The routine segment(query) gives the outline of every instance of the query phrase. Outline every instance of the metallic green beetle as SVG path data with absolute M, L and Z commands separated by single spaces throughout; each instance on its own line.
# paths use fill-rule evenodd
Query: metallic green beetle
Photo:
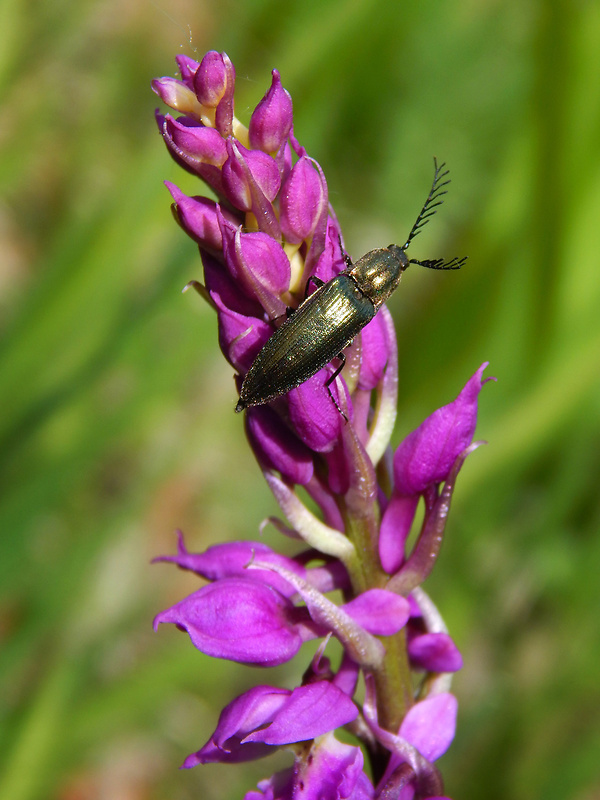
M 406 252 L 411 242 L 440 205 L 449 180 L 443 181 L 449 172 L 434 159 L 434 178 L 430 192 L 405 244 L 401 247 L 392 243 L 389 247 L 370 251 L 337 276 L 325 283 L 314 277 L 309 278 L 318 288 L 308 296 L 266 342 L 244 378 L 236 411 L 266 403 L 288 392 L 302 384 L 335 358 L 340 360 L 340 365 L 326 382 L 327 389 L 344 366 L 345 358 L 343 351 L 360 331 L 375 315 L 381 306 L 398 286 L 402 274 L 411 263 L 438 270 L 460 269 L 467 257 L 445 261 L 441 259 L 420 261 L 408 258 Z

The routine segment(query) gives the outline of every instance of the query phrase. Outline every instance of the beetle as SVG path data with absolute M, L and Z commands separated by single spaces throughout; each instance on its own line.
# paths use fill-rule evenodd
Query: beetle
M 419 261 L 407 257 L 406 252 L 413 239 L 436 212 L 446 191 L 448 170 L 434 158 L 434 177 L 429 194 L 403 247 L 393 244 L 387 247 L 370 251 L 354 263 L 347 259 L 348 268 L 326 283 L 313 276 L 308 279 L 306 289 L 307 297 L 265 343 L 244 378 L 235 412 L 240 412 L 245 408 L 267 403 L 299 386 L 337 357 L 341 363 L 325 384 L 332 397 L 329 386 L 343 368 L 345 361 L 344 350 L 361 330 L 375 315 L 381 306 L 398 286 L 403 273 L 411 263 L 438 270 L 457 270 L 466 262 L 466 257 L 445 261 L 441 259 Z M 311 281 L 317 287 L 313 294 L 307 295 Z

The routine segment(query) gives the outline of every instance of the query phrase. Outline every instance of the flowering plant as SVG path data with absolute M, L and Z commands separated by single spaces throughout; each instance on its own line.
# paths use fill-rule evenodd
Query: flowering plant
M 457 475 L 467 455 L 481 443 L 473 441 L 484 363 L 452 402 L 436 410 L 392 452 L 389 443 L 395 420 L 397 397 L 397 347 L 392 318 L 384 305 L 350 345 L 345 370 L 328 386 L 331 364 L 284 396 L 245 411 L 246 437 L 287 521 L 269 520 L 283 534 L 304 544 L 296 557 L 283 556 L 259 541 L 224 542 L 197 554 L 188 552 L 180 533 L 177 555 L 158 558 L 199 574 L 207 583 L 190 596 L 156 616 L 155 625 L 170 622 L 187 632 L 195 647 L 210 656 L 266 667 L 289 662 L 309 638 L 322 640 L 299 686 L 289 689 L 260 684 L 227 704 L 208 743 L 187 757 L 183 766 L 258 759 L 284 747 L 294 752 L 293 766 L 260 782 L 245 800 L 290 798 L 440 800 L 444 784 L 434 763 L 446 750 L 454 737 L 457 701 L 449 691 L 451 674 L 461 668 L 461 657 L 433 603 L 421 587 L 438 557 Z M 183 55 L 176 58 L 182 77 L 155 79 L 153 89 L 178 116 L 157 114 L 158 126 L 170 153 L 179 164 L 202 179 L 218 198 L 190 197 L 168 182 L 175 218 L 199 245 L 205 281 L 191 283 L 217 312 L 220 349 L 237 374 L 238 388 L 261 348 L 287 314 L 301 303 L 310 277 L 327 282 L 347 268 L 342 232 L 330 205 L 325 175 L 294 136 L 291 98 L 273 69 L 271 86 L 245 126 L 234 116 L 234 68 L 228 56 L 212 51 L 199 63 Z M 332 636 L 340 642 L 343 655 L 335 667 L 325 652 Z M 421 499 L 424 511 L 413 545 L 407 545 Z M 334 732 L 341 727 L 353 734 L 360 745 L 341 742 Z M 301 487 L 320 511 L 314 514 L 302 500 L 296 488 Z M 341 603 L 327 596 L 337 590 Z

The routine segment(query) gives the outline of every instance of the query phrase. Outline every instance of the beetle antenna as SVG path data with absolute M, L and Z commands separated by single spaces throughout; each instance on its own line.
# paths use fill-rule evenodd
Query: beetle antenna
M 410 259 L 408 263 L 416 264 L 428 268 L 438 270 L 456 270 L 461 268 L 467 260 L 467 256 L 461 258 L 455 257 L 447 261 L 441 258 L 432 260 L 422 260 Z
M 450 180 L 443 180 L 449 173 L 448 169 L 444 170 L 445 162 L 443 162 L 438 166 L 437 160 L 434 156 L 434 177 L 430 191 L 421 211 L 417 218 L 403 247 L 402 250 L 406 251 L 412 241 L 418 234 L 424 226 L 435 213 L 437 209 L 444 201 L 440 198 L 448 192 L 445 188 L 450 182 Z
M 445 168 L 445 161 L 438 165 L 436 157 L 434 157 L 434 175 L 432 185 L 423 207 L 412 228 L 406 242 L 401 250 L 405 252 L 413 240 L 420 232 L 424 226 L 435 213 L 443 201 L 442 198 L 447 192 L 446 186 L 450 183 L 450 179 L 444 180 L 449 175 L 449 170 Z M 461 269 L 468 257 L 455 257 L 447 261 L 443 259 L 424 260 L 410 259 L 408 263 L 417 264 L 424 267 L 437 270 L 452 270 Z

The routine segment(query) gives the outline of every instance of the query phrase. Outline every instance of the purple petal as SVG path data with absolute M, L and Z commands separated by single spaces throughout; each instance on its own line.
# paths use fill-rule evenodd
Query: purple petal
M 339 435 L 340 429 L 345 420 L 333 402 L 324 384 L 329 374 L 329 370 L 325 368 L 288 394 L 290 419 L 300 439 L 312 450 L 319 452 L 326 452 L 331 450 Z M 337 387 L 332 384 L 330 387 L 335 398 L 337 392 Z
M 320 681 L 296 688 L 274 716 L 273 721 L 268 727 L 257 730 L 247 736 L 244 741 L 254 742 L 259 741 L 272 745 L 282 745 L 311 739 L 324 734 L 352 721 L 358 716 L 358 709 L 349 697 L 335 685 L 327 681 Z
M 194 75 L 194 88 L 199 102 L 208 107 L 216 108 L 227 91 L 228 83 L 235 77 L 235 73 L 228 57 L 215 51 L 209 51 L 203 58 Z
M 190 88 L 180 81 L 174 78 L 168 77 L 152 80 L 151 85 L 153 90 L 167 106 L 183 114 L 193 114 L 199 111 L 198 103 L 194 93 Z
M 387 336 L 383 317 L 378 313 L 361 331 L 361 361 L 358 385 L 358 389 L 369 391 L 376 387 L 383 376 L 389 353 L 387 343 Z
M 167 118 L 157 113 L 157 121 L 161 134 L 170 154 L 173 158 L 181 167 L 204 180 L 215 192 L 219 197 L 223 195 L 221 168 L 189 153 L 177 145 L 173 138 L 173 121 L 171 117 Z
M 360 671 L 359 665 L 348 656 L 344 655 L 339 668 L 334 676 L 333 681 L 341 690 L 349 696 L 352 697 L 356 689 Z
M 345 494 L 345 505 L 346 513 L 362 520 L 370 520 L 377 499 L 378 491 L 377 478 L 374 466 L 353 426 L 349 424 L 343 426 L 341 436 L 343 443 L 346 463 L 348 464 L 348 488 Z M 376 530 L 372 530 L 373 542 L 376 536 Z M 374 525 L 376 520 L 372 519 L 370 524 Z
M 341 561 L 337 560 L 333 560 L 325 563 L 321 566 L 310 568 L 309 575 L 309 582 L 322 593 L 326 593 L 338 589 L 347 590 L 351 587 L 346 569 Z
M 312 452 L 289 429 L 272 409 L 266 407 L 249 409 L 246 415 L 246 429 L 253 450 L 263 469 L 274 469 L 280 472 L 283 478 L 297 484 L 304 485 L 311 480 L 314 468 Z
M 417 669 L 422 669 L 432 672 L 455 672 L 461 669 L 463 664 L 462 658 L 458 649 L 449 635 L 445 633 L 426 633 L 410 639 L 408 646 L 408 651 L 412 666 Z
M 432 484 L 423 493 L 426 508 L 422 526 L 412 551 L 400 569 L 387 584 L 387 588 L 405 595 L 422 584 L 431 572 L 438 558 L 443 540 L 445 528 L 457 477 L 467 456 L 484 442 L 474 442 L 461 452 L 450 469 L 441 492 L 438 495 L 438 488 Z
M 211 296 L 218 310 L 219 342 L 222 351 L 226 358 L 238 371 L 245 373 L 250 367 L 266 340 L 272 332 L 271 326 L 261 320 L 246 316 L 233 311 L 225 306 L 216 292 L 211 292 Z
M 327 226 L 325 239 L 319 253 L 313 252 L 314 240 L 307 258 L 307 268 L 311 268 L 311 273 L 323 281 L 326 282 L 337 275 L 347 267 L 342 248 L 339 229 L 330 216 L 327 221 Z
M 389 574 L 395 574 L 405 560 L 405 543 L 410 531 L 419 500 L 419 496 L 409 496 L 393 495 L 383 515 L 380 527 L 379 542 L 379 554 L 382 567 Z
M 212 738 L 220 747 L 224 747 L 228 740 L 235 736 L 244 739 L 252 732 L 263 727 L 266 723 L 270 723 L 273 719 L 285 705 L 291 693 L 289 690 L 266 685 L 257 685 L 236 698 L 225 707 L 221 713 L 217 727 Z
M 242 578 L 227 578 L 208 585 L 156 616 L 154 623 L 155 631 L 160 623 L 173 623 L 187 632 L 195 646 L 209 656 L 264 666 L 272 666 L 285 663 L 295 655 L 303 641 L 296 629 L 294 607 L 286 598 L 272 588 L 253 580 Z
M 287 177 L 292 167 L 292 152 L 288 140 L 274 156 L 280 172 L 282 183 Z
M 202 246 L 206 247 L 215 252 L 222 250 L 222 236 L 217 214 L 217 206 L 215 202 L 205 197 L 198 196 L 190 197 L 186 195 L 176 186 L 168 181 L 164 181 L 175 202 L 175 208 L 178 221 L 187 234 Z M 235 216 L 227 210 L 220 211 L 231 224 L 237 227 L 239 222 Z
M 290 694 L 289 690 L 263 685 L 259 685 L 239 696 L 226 706 L 221 713 L 216 729 L 206 744 L 198 751 L 188 756 L 183 765 L 184 768 L 190 768 L 200 764 L 220 762 L 237 763 L 262 757 L 270 753 L 270 748 L 261 742 L 244 744 L 242 740 L 252 731 L 271 721 L 273 717 L 283 705 Z
M 410 606 L 407 599 L 395 593 L 381 589 L 371 589 L 362 593 L 342 607 L 351 617 L 369 632 L 376 635 L 389 636 L 394 634 L 404 627 L 409 617 Z
M 411 620 L 423 618 L 424 615 L 420 605 L 416 597 L 411 593 L 407 598 L 409 602 L 410 606 L 410 614 Z
M 340 230 L 332 210 L 329 205 L 327 182 L 323 171 L 318 162 L 313 159 L 312 163 L 319 173 L 321 185 L 323 189 L 324 195 L 320 207 L 320 213 L 316 223 L 305 262 L 306 274 L 315 274 L 315 267 L 319 259 L 326 247 L 328 235 L 333 234 L 337 238 L 340 251 L 342 244 Z
M 327 187 L 323 182 L 311 159 L 303 156 L 294 166 L 285 181 L 281 189 L 280 200 L 280 221 L 282 231 L 287 241 L 298 244 L 312 235 L 323 213 L 327 208 Z
M 469 380 L 455 401 L 437 410 L 401 442 L 395 453 L 394 460 L 395 491 L 404 495 L 421 494 L 428 485 L 445 481 L 454 462 L 460 453 L 471 443 L 476 426 L 477 412 L 477 400 L 479 392 L 488 379 L 482 381 L 481 374 L 489 362 L 485 362 Z
M 179 156 L 183 153 L 188 156 L 188 166 L 192 161 L 196 164 L 208 164 L 221 168 L 227 159 L 227 150 L 225 142 L 221 136 L 214 128 L 206 127 L 193 120 L 183 117 L 176 120 L 170 115 L 166 115 L 167 130 L 173 143 L 177 149 Z
M 289 289 L 291 270 L 289 260 L 280 243 L 263 232 L 244 233 L 239 229 L 234 231 L 229 227 L 222 227 L 224 255 L 227 267 L 234 280 L 239 282 L 249 296 L 258 300 L 271 319 L 276 319 L 285 313 L 286 307 L 280 296 Z
M 223 186 L 231 203 L 238 208 L 245 211 L 250 211 L 254 209 L 254 193 L 257 189 L 269 202 L 273 202 L 279 192 L 281 177 L 275 160 L 269 155 L 259 150 L 249 150 L 244 147 L 239 142 L 228 140 L 226 145 L 228 157 L 223 166 Z
M 222 56 L 226 75 L 225 80 L 226 85 L 224 93 L 215 110 L 215 127 L 224 138 L 228 138 L 233 136 L 234 103 L 235 71 L 233 65 L 227 55 L 223 52 Z
M 369 633 L 353 619 L 351 615 L 323 595 L 312 585 L 295 574 L 287 571 L 283 568 L 274 565 L 270 568 L 275 570 L 293 585 L 304 602 L 314 624 L 312 628 L 308 625 L 302 630 L 307 640 L 316 634 L 323 635 L 330 630 L 340 641 L 343 645 L 347 654 L 357 663 L 371 669 L 381 665 L 385 652 L 383 644 L 374 636 Z M 256 562 L 249 568 L 259 568 L 263 566 L 260 562 Z
M 261 759 L 273 753 L 273 748 L 260 742 L 254 743 L 249 743 L 241 748 L 234 739 L 227 743 L 228 749 L 224 749 L 214 744 L 210 739 L 200 750 L 187 756 L 180 768 L 185 769 L 190 769 L 202 764 L 213 763 L 240 763 L 248 761 Z
M 303 752 L 297 756 L 294 768 L 281 771 L 258 783 L 258 791 L 247 792 L 243 800 L 373 800 L 374 796 L 373 786 L 363 770 L 364 759 L 360 748 L 341 743 L 332 735 L 328 735 L 313 744 L 308 752 Z
M 242 270 L 245 270 L 246 276 L 252 276 L 252 288 L 256 287 L 257 283 L 272 295 L 279 296 L 288 290 L 290 282 L 290 262 L 281 244 L 263 232 L 256 232 L 246 233 L 237 231 L 235 240 L 237 264 L 243 264 Z
M 181 54 L 175 57 L 176 62 L 180 71 L 182 80 L 189 88 L 193 89 L 193 80 L 200 63 L 186 55 Z
M 204 271 L 205 284 L 210 293 L 213 300 L 218 297 L 221 303 L 220 307 L 229 309 L 251 319 L 262 319 L 264 312 L 259 302 L 255 299 L 250 298 L 243 288 L 239 281 L 234 281 L 221 261 L 211 256 L 201 248 L 201 254 Z M 223 230 L 221 217 L 220 222 L 220 229 Z M 265 339 L 269 334 L 265 334 Z
M 260 781 L 257 785 L 257 790 L 251 790 L 245 794 L 243 800 L 293 800 L 295 790 L 294 775 L 294 771 L 292 767 L 279 771 L 268 778 Z
M 293 118 L 292 101 L 288 92 L 282 86 L 278 70 L 273 70 L 271 86 L 254 111 L 249 124 L 249 140 L 252 147 L 270 154 L 278 151 L 287 138 L 291 128 Z
M 306 800 L 368 800 L 372 800 L 374 793 L 373 786 L 363 770 L 364 759 L 360 748 L 339 742 L 334 736 L 329 736 L 321 745 L 313 748 L 313 758 L 306 763 L 307 769 L 302 783 L 308 787 L 306 795 Z
M 374 793 L 373 787 L 363 770 L 364 759 L 360 748 L 339 742 L 332 735 L 312 747 L 309 758 L 296 759 L 295 792 L 289 797 L 305 800 L 372 800 Z
M 434 761 L 446 752 L 454 737 L 458 704 L 456 698 L 451 694 L 445 692 L 429 697 L 417 703 L 409 709 L 400 728 L 400 735 L 416 748 L 428 761 Z
M 247 570 L 248 565 L 256 558 L 264 563 L 280 565 L 306 579 L 306 568 L 293 559 L 277 553 L 263 543 L 255 541 L 243 541 L 223 543 L 211 546 L 201 553 L 191 553 L 187 551 L 182 533 L 178 530 L 178 553 L 174 556 L 162 556 L 155 558 L 153 562 L 169 562 L 177 564 L 180 568 L 192 571 L 210 581 L 214 581 L 230 577 L 241 577 L 262 582 L 273 587 L 287 598 L 295 594 L 295 589 L 275 572 L 271 570 Z
M 338 439 L 331 451 L 323 453 L 327 466 L 327 474 L 328 488 L 332 496 L 345 495 L 350 486 L 350 477 L 351 463 L 348 461 L 343 442 Z M 339 530 L 345 530 L 345 526 L 343 523 Z

